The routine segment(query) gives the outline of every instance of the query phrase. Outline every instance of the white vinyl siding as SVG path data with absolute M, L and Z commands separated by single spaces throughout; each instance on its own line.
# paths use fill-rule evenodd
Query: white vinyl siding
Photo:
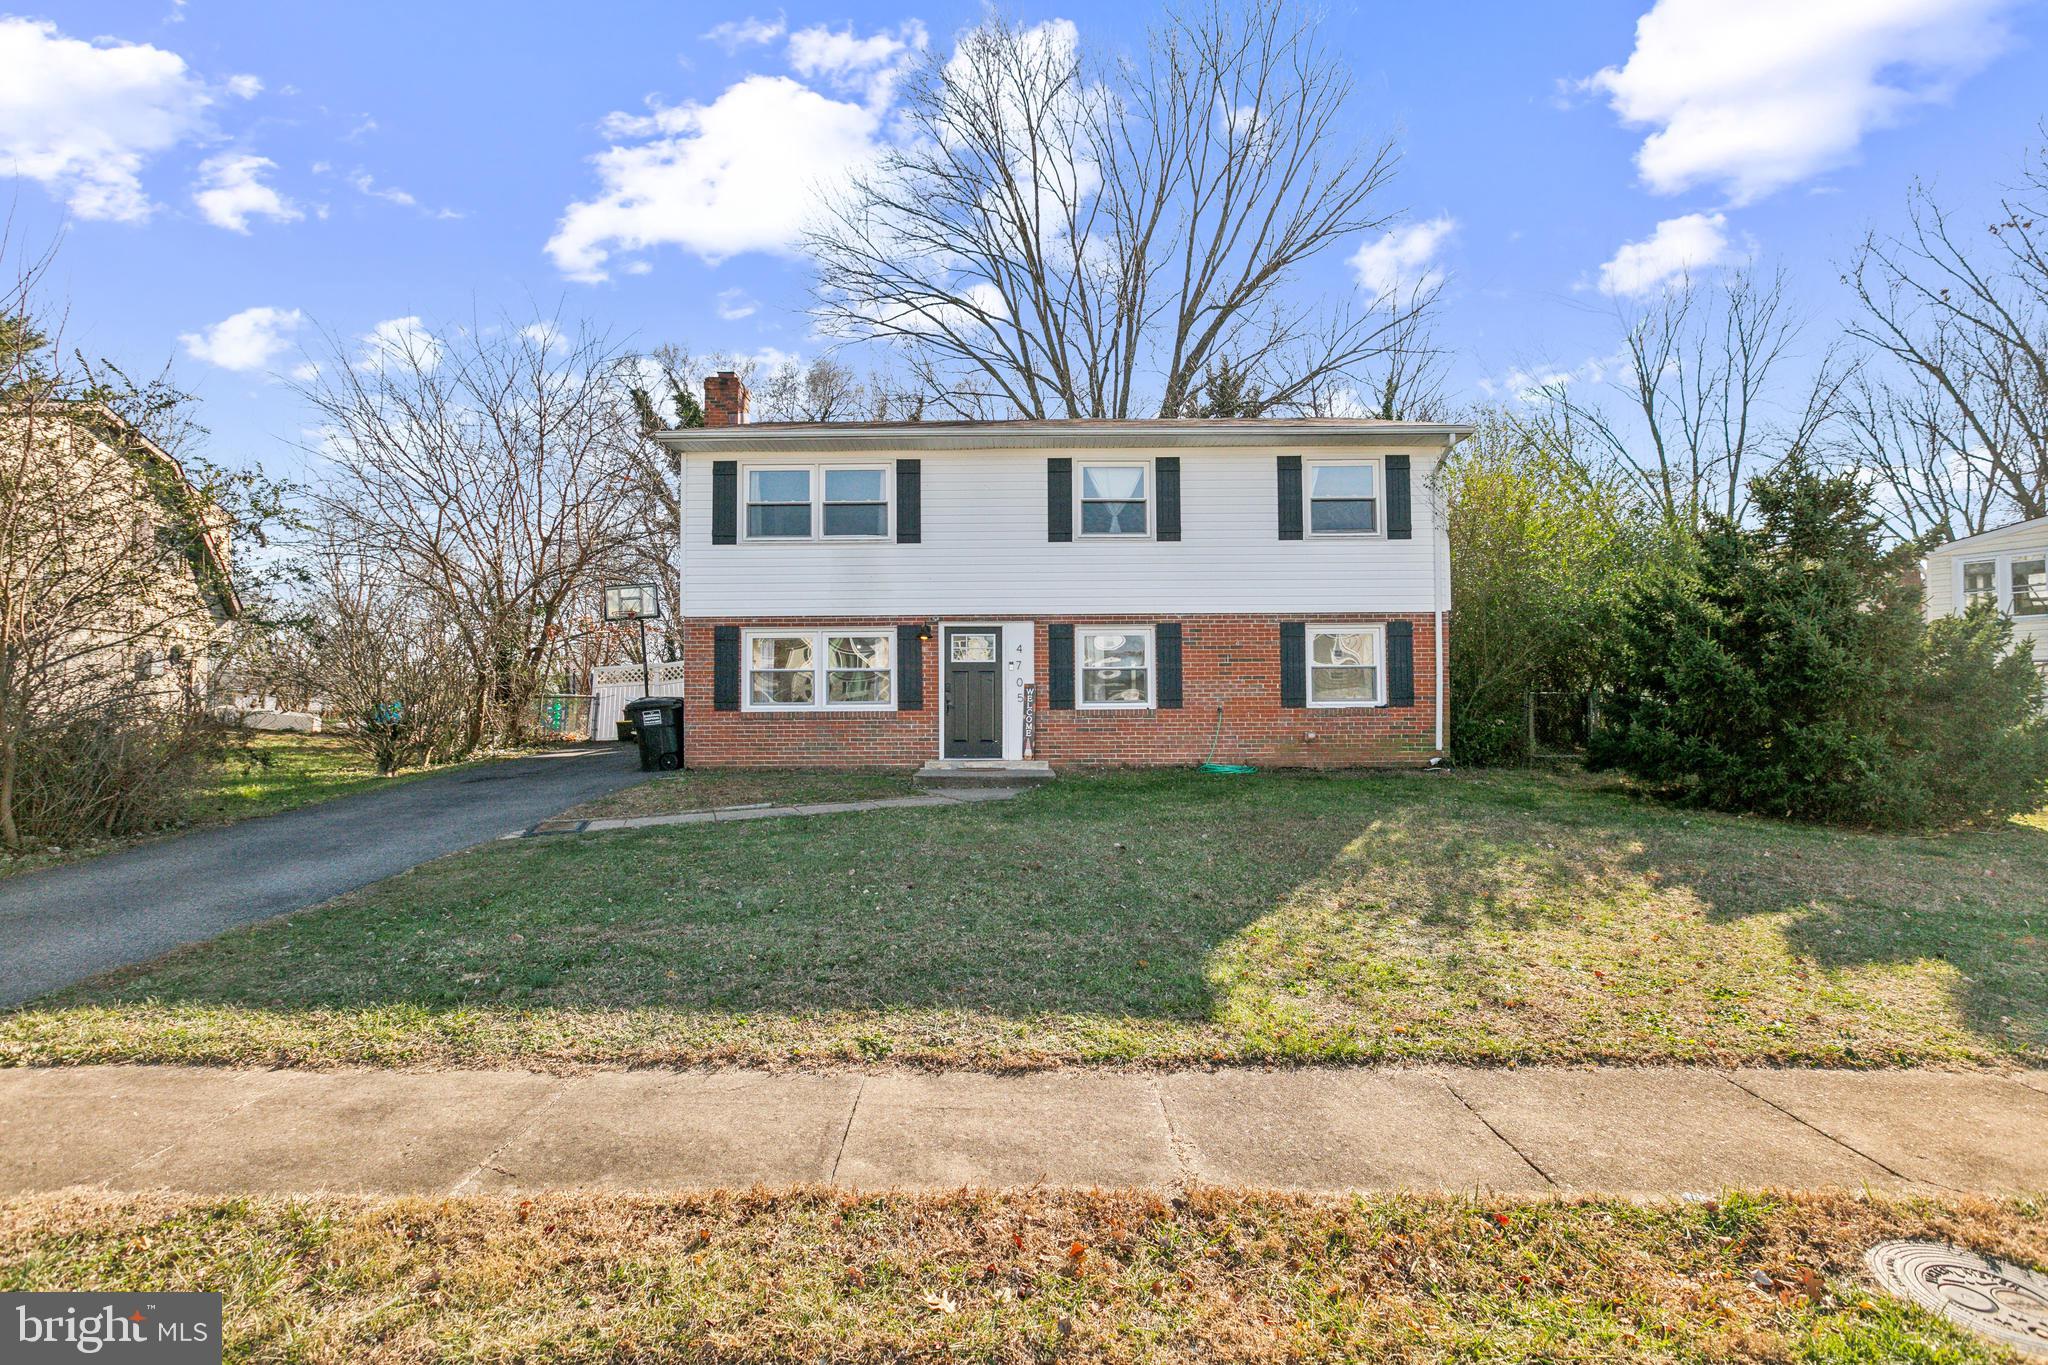
M 1429 485 L 1439 446 L 1411 446 L 1413 539 L 1385 539 L 1384 479 L 1381 475 L 1380 535 L 1278 539 L 1276 456 L 1281 450 L 1153 449 L 1075 457 L 1076 537 L 1071 543 L 1047 540 L 1047 452 L 1036 450 L 921 451 L 921 544 L 814 539 L 710 544 L 712 454 L 690 451 L 683 473 L 682 614 L 698 618 L 823 617 L 1056 618 L 1059 613 L 1148 619 L 1181 614 L 1255 613 L 1341 620 L 1354 614 L 1430 612 L 1447 606 L 1449 564 Z M 1081 466 L 1147 464 L 1162 453 L 1181 456 L 1181 541 L 1079 535 L 1078 504 Z M 818 456 L 747 456 L 743 467 L 815 467 Z M 1156 526 L 1156 481 L 1148 480 L 1147 531 Z
M 1990 592 L 1996 605 L 2012 619 L 2015 644 L 2031 645 L 2035 665 L 2048 673 L 2048 602 L 2035 590 L 2036 566 L 2048 569 L 2048 518 L 2038 518 L 1969 538 L 1966 542 L 1934 547 L 1923 562 L 1927 614 L 1932 617 L 1963 612 L 1974 594 Z

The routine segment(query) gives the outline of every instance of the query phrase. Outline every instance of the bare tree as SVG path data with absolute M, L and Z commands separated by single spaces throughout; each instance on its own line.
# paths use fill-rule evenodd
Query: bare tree
M 2036 151 L 2020 185 L 2003 199 L 1985 234 L 1989 244 L 1960 235 L 1955 219 L 1926 184 L 1916 185 L 1909 196 L 1908 226 L 1899 236 L 1870 235 L 1863 243 L 1847 277 L 1862 310 L 1849 332 L 1908 374 L 1906 405 L 1937 416 L 1948 433 L 1948 460 L 1931 474 L 1956 486 L 1938 495 L 1943 513 L 1971 506 L 1985 489 L 1994 499 L 1982 522 L 2048 516 L 2048 145 Z M 1871 450 L 1870 457 L 1889 482 L 1913 481 L 1922 458 L 1915 445 Z M 1959 534 L 1970 520 L 1928 522 Z
M 1837 410 L 1852 370 L 1832 348 L 1820 357 L 1792 408 L 1778 403 L 1804 327 L 1788 305 L 1783 271 L 1763 275 L 1748 267 L 1716 282 L 1684 280 L 1640 310 L 1622 312 L 1624 372 L 1608 386 L 1616 402 L 1581 396 L 1575 385 L 1556 385 L 1545 391 L 1555 417 L 1631 480 L 1667 523 L 1692 527 L 1711 511 L 1734 519 L 1742 510 L 1748 479 L 1791 456 L 1814 449 Z
M 40 311 L 38 294 L 51 258 L 15 259 L 0 233 L 0 448 L 0 844 L 17 849 L 27 827 L 58 837 L 139 829 L 175 815 L 194 761 L 205 741 L 199 718 L 204 658 L 235 600 L 226 558 L 227 519 L 169 454 L 119 412 L 135 395 L 98 382 L 87 366 L 63 362 L 58 324 Z M 171 402 L 166 385 L 150 401 Z
M 1940 382 L 1927 372 L 1898 369 L 1881 382 L 1868 372 L 1859 374 L 1844 396 L 1839 446 L 1848 463 L 1863 472 L 1876 484 L 1877 506 L 1889 532 L 1901 541 L 1926 537 L 1943 541 L 1988 530 L 2010 514 L 2010 505 L 1988 461 L 1974 456 L 1975 432 L 1969 418 Z M 1979 416 L 1997 431 L 1999 449 L 2007 446 L 2006 415 L 1988 404 Z
M 933 56 L 905 87 L 905 135 L 874 169 L 831 200 L 805 239 L 817 267 L 816 312 L 829 335 L 892 345 L 935 408 L 957 414 L 1112 418 L 1179 413 L 1204 376 L 1225 359 L 1252 380 L 1266 411 L 1301 411 L 1332 388 L 1378 389 L 1371 373 L 1400 350 L 1405 319 L 1434 301 L 1434 288 L 1364 304 L 1298 288 L 1304 266 L 1395 215 L 1381 203 L 1396 160 L 1392 140 L 1356 143 L 1348 69 L 1322 45 L 1315 22 L 1287 0 L 1252 0 L 1243 10 L 1212 0 L 1201 9 L 1168 17 L 1141 57 L 1091 69 L 1063 24 L 1024 27 L 990 19 L 963 37 L 952 56 Z
M 655 534 L 642 515 L 641 432 L 625 358 L 603 335 L 546 324 L 423 331 L 374 341 L 360 351 L 339 343 L 301 391 L 322 418 L 315 453 L 332 471 L 315 502 L 334 546 L 391 566 L 415 591 L 428 595 L 457 632 L 476 679 L 460 751 L 474 749 L 494 732 L 516 741 L 523 734 L 549 651 L 578 604 L 593 600 L 601 578 Z

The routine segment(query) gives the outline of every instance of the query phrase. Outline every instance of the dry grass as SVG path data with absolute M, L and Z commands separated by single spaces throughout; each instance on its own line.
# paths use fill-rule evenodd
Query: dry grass
M 858 801 L 914 795 L 914 785 L 909 774 L 850 770 L 775 770 L 771 771 L 709 771 L 660 775 L 563 813 L 559 820 L 636 817 L 683 813 L 720 807 L 760 804 L 799 804 Z
M 1227 1061 L 1581 1061 L 1878 1065 L 2041 1065 L 2048 1056 L 2048 830 L 2039 823 L 1928 839 L 1872 835 L 1676 811 L 1582 779 L 1494 774 L 1220 778 L 1175 774 L 1068 779 L 1008 802 L 503 843 L 434 863 L 318 910 L 248 929 L 0 1016 L 0 1062 L 135 1061 L 532 1065 L 875 1059 L 956 1066 Z
M 2011 1359 L 1933 1317 L 1877 1293 L 1864 1278 L 1860 1255 L 1870 1243 L 1897 1236 L 1933 1236 L 2040 1266 L 2048 1257 L 2048 1209 L 2037 1201 L 1901 1201 L 1844 1196 L 1728 1196 L 1718 1202 L 1653 1208 L 1615 1202 L 1516 1202 L 1387 1196 L 1333 1201 L 1204 1191 L 1175 1201 L 1133 1193 L 863 1197 L 802 1189 L 663 1200 L 592 1196 L 516 1200 L 186 1200 L 75 1195 L 0 1200 L 0 1289 L 211 1289 L 225 1292 L 228 1360 L 330 1362 L 710 1360 L 1231 1361 L 1986 1361 Z M 1753 1272 L 1815 1270 L 1827 1287 L 1819 1302 L 1754 1289 Z

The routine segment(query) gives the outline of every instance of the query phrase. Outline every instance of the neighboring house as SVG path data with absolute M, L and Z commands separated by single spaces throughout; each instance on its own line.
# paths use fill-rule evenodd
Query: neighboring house
M 100 693 L 112 688 L 135 698 L 174 706 L 202 701 L 209 689 L 212 651 L 225 626 L 242 611 L 233 581 L 226 519 L 202 501 L 178 460 L 108 407 L 98 402 L 69 402 L 0 412 L 0 439 L 14 444 L 6 454 L 35 463 L 37 477 L 67 482 L 81 498 L 33 533 L 41 559 L 18 567 L 31 578 L 58 563 L 58 527 L 106 527 L 108 540 L 99 550 L 71 555 L 74 590 L 84 602 L 104 597 L 92 616 L 62 623 L 76 644 L 59 647 L 72 656 L 65 673 Z M 107 547 L 120 547 L 120 556 L 146 546 L 146 557 L 118 557 Z
M 1293 766 L 1424 763 L 1443 756 L 1447 723 L 1442 642 L 1450 592 L 1447 536 L 1429 490 L 1438 460 L 1470 427 L 1341 419 L 747 424 L 745 387 L 728 373 L 706 380 L 708 426 L 660 434 L 680 460 L 686 766 L 917 765 L 936 759 L 1151 765 L 1217 761 Z
M 2036 666 L 2048 669 L 2048 517 L 2040 517 L 1953 541 L 1930 549 L 1922 562 L 1927 618 L 1960 613 L 1976 602 L 1988 601 L 2012 618 L 2016 643 L 2031 643 Z

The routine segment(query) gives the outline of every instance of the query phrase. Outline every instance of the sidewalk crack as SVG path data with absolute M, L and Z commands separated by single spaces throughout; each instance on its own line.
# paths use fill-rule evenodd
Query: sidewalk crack
M 1452 1082 L 1449 1077 L 1440 1073 L 1432 1073 L 1462 1106 L 1519 1159 L 1547 1186 L 1558 1188 L 1560 1183 L 1554 1178 L 1536 1161 L 1470 1102 Z
M 861 1079 L 840 1135 L 827 1184 L 836 1184 L 848 1137 L 868 1082 L 868 1077 L 864 1072 Z
M 496 1164 L 499 1157 L 510 1147 L 533 1131 L 547 1112 L 564 1098 L 574 1082 L 566 1078 L 559 1081 L 549 1094 L 524 1115 L 524 1122 L 506 1132 L 499 1143 L 485 1154 L 474 1167 L 450 1187 L 449 1196 L 459 1196 L 472 1192 L 471 1188 L 487 1169 L 510 1179 L 515 1178 L 514 1173 Z
M 1910 1183 L 1926 1183 L 1947 1190 L 1955 1188 L 1936 1181 L 1918 1181 L 1849 1142 L 1828 1132 L 1799 1114 L 1792 1111 L 1763 1094 L 1743 1084 L 1730 1072 L 1716 1070 L 1715 1074 L 1741 1092 L 1758 1100 L 1833 1144 L 1839 1146 L 1884 1171 L 1896 1179 Z
M 1150 1083 L 1167 1131 L 1168 1147 L 1179 1174 L 1179 1192 L 1184 1195 L 1192 1190 L 1195 1180 L 1190 1144 L 1179 1132 L 1173 1120 L 1163 1081 L 1155 1075 Z

